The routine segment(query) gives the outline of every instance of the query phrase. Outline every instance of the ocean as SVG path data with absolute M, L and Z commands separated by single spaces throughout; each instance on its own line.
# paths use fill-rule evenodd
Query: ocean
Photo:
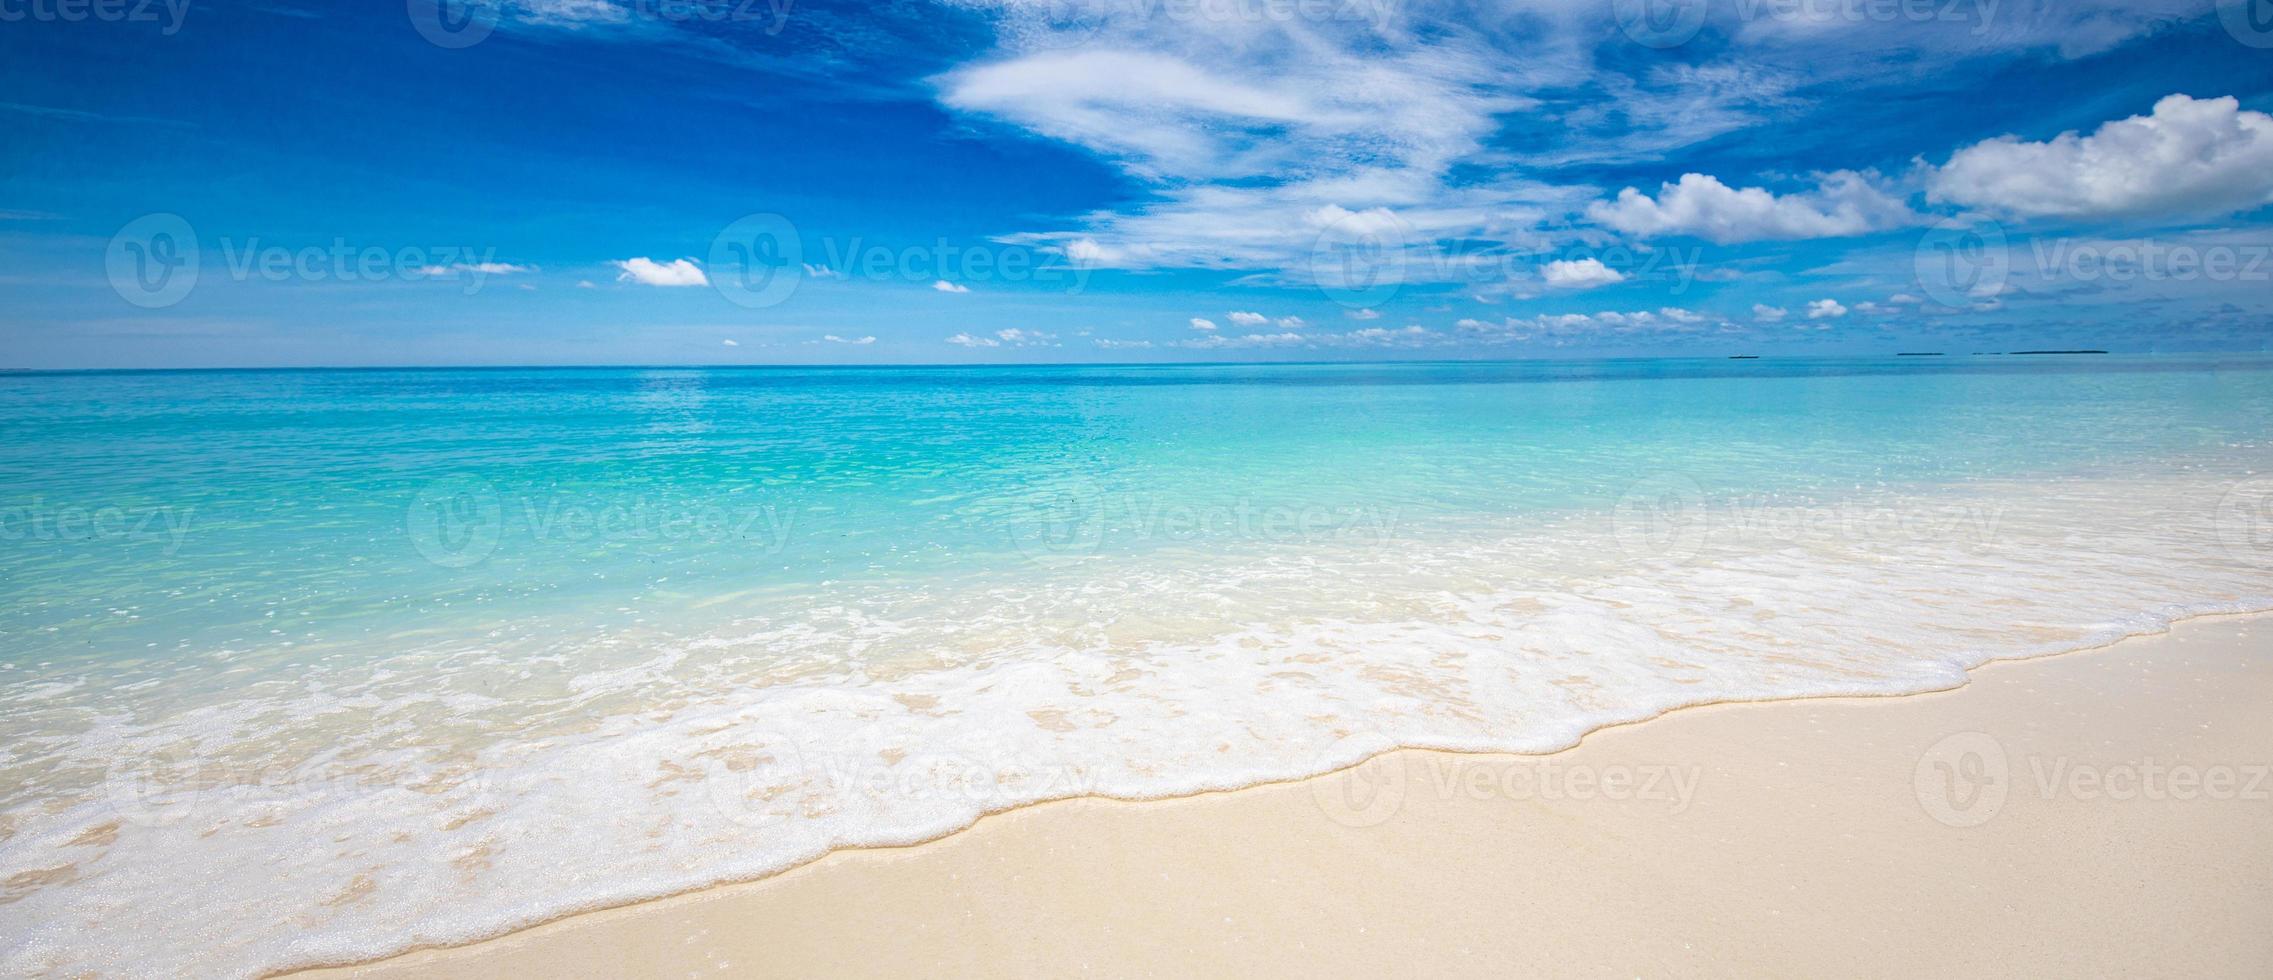
M 237 975 L 469 940 L 565 914 L 774 873 L 840 847 L 925 841 L 1004 808 L 1078 794 L 1159 798 L 1321 773 L 1396 746 L 1545 753 L 1601 727 L 1706 702 L 1944 690 L 1982 662 L 2087 648 L 2197 614 L 2273 609 L 2273 357 L 2242 355 L 957 368 L 543 369 L 17 373 L 0 376 L 0 968 L 0 972 Z

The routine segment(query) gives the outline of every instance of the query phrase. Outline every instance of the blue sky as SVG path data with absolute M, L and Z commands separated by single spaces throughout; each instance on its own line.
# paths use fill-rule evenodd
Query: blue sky
M 825 3 L 818 0 L 506 0 L 498 4 L 1 0 L 0 368 L 442 364 L 903 363 L 1855 354 L 2073 347 L 2267 351 L 2273 314 L 2273 4 L 1976 0 L 1620 0 L 1608 3 L 1433 3 L 1414 0 L 1060 0 Z

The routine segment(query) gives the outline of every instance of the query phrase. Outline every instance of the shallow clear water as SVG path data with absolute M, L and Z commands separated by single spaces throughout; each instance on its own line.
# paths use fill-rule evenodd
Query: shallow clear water
M 1699 701 L 1944 688 L 1982 660 L 2075 648 L 2200 612 L 2273 604 L 2273 365 L 2268 359 L 2011 358 L 1065 368 L 208 372 L 0 376 L 0 928 L 8 971 L 246 972 L 475 937 L 569 911 L 772 872 L 840 845 L 925 839 L 1004 806 L 1081 792 L 1160 796 L 1323 771 L 1393 744 L 1547 751 L 1599 726 Z

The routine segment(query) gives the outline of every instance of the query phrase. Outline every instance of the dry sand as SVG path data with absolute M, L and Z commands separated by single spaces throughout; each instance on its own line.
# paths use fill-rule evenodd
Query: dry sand
M 2101 650 L 1984 667 L 1959 691 L 1892 699 L 1832 699 L 1702 707 L 1593 735 L 1568 752 L 1532 757 L 1400 751 L 1330 777 L 1168 801 L 1067 800 L 992 816 L 965 832 L 919 847 L 845 851 L 772 879 L 566 919 L 470 947 L 419 952 L 350 970 L 362 976 L 674 977 L 728 975 L 1381 975 L 1385 974 L 1847 976 L 2273 975 L 2273 617 L 2205 618 Z

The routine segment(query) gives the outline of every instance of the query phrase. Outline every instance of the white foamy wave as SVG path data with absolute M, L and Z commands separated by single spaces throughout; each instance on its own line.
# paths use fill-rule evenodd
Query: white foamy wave
M 1985 483 L 1928 491 L 1864 490 L 1837 501 L 1718 499 L 1679 478 L 1638 488 L 1615 508 L 1365 543 L 1087 563 L 957 589 L 846 585 L 837 605 L 730 622 L 693 637 L 659 632 L 560 637 L 514 628 L 477 641 L 414 645 L 382 657 L 321 650 L 295 655 L 296 673 L 205 687 L 83 677 L 6 685 L 8 805 L 0 848 L 2 970 L 36 974 L 246 974 L 476 939 L 568 913 L 774 873 L 840 847 L 929 840 L 1008 807 L 1065 796 L 1163 797 L 1322 773 L 1391 745 L 1535 753 L 1567 747 L 1588 731 L 1690 704 L 1816 695 L 1909 693 L 1953 687 L 1978 663 L 2093 646 L 2192 614 L 2273 608 L 2273 535 L 2233 499 L 2253 485 L 2234 463 L 2135 476 Z

